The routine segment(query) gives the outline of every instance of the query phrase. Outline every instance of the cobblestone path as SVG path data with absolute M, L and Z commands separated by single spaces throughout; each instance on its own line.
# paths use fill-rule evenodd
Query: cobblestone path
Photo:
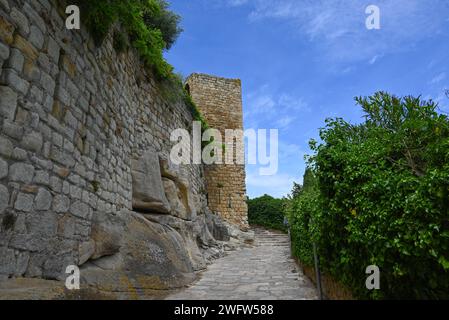
M 255 243 L 253 247 L 231 252 L 226 256 L 218 260 L 209 266 L 207 270 L 200 275 L 200 280 L 187 288 L 170 295 L 166 299 L 183 300 L 270 300 L 286 300 L 317 299 L 317 293 L 310 280 L 299 271 L 295 263 L 290 257 L 289 240 L 287 235 L 257 228 L 255 232 Z

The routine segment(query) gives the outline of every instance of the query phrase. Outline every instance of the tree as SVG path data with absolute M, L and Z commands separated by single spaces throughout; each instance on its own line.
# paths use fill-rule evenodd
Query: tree
M 248 219 L 250 224 L 255 225 L 263 226 L 268 228 L 280 230 L 285 231 L 286 227 L 284 224 L 284 199 L 277 199 L 265 194 L 264 196 L 253 199 L 248 200 Z

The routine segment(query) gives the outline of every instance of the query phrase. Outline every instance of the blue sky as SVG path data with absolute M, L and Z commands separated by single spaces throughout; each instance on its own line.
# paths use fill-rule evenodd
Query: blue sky
M 354 102 L 354 96 L 369 95 L 381 89 L 398 95 L 421 95 L 439 102 L 441 110 L 449 113 L 449 100 L 444 94 L 444 90 L 449 88 L 449 0 L 345 0 L 171 0 L 171 9 L 182 16 L 184 32 L 173 47 L 166 55 L 168 61 L 184 76 L 197 72 L 242 79 L 243 89 L 244 119 L 245 128 L 279 128 L 279 169 L 277 174 L 272 176 L 260 176 L 256 165 L 247 165 L 247 191 L 251 198 L 267 193 L 277 197 L 282 197 L 290 192 L 293 181 L 301 182 L 305 166 L 303 157 L 310 152 L 308 145 L 309 138 L 318 138 L 318 131 L 327 117 L 342 117 L 352 122 L 360 122 L 362 114 Z M 376 5 L 380 8 L 381 30 L 367 30 L 365 26 L 365 8 L 369 5 Z

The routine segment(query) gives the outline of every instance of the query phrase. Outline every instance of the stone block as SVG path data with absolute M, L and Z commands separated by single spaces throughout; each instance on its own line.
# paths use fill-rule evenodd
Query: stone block
M 36 49 L 31 43 L 21 36 L 17 34 L 14 38 L 13 47 L 19 49 L 27 60 L 34 62 L 36 61 L 39 55 L 38 51 Z
M 16 264 L 15 253 L 14 255 L 14 250 L 7 248 L 4 247 L 0 247 L 0 275 L 10 275 L 14 274 Z
M 56 41 L 51 37 L 49 37 L 48 40 L 47 47 L 47 51 L 49 56 L 53 61 L 53 62 L 57 63 L 59 62 L 60 52 L 61 49 L 60 48 Z
M 60 213 L 65 213 L 69 211 L 70 207 L 70 199 L 67 197 L 63 195 L 56 195 L 53 200 L 53 204 L 52 208 L 55 212 Z
M 0 7 L 8 13 L 9 13 L 10 9 L 9 2 L 8 4 L 8 0 L 0 0 Z
M 13 150 L 13 146 L 12 142 L 8 139 L 1 136 L 0 137 L 0 155 L 5 157 L 7 158 L 11 157 Z
M 23 193 L 19 193 L 15 202 L 14 207 L 15 209 L 19 211 L 30 212 L 32 211 L 33 203 L 34 199 L 34 195 L 30 194 Z
M 43 34 L 40 30 L 40 29 L 35 26 L 31 26 L 29 40 L 32 45 L 39 50 L 42 49 L 44 42 L 44 38 Z
M 9 87 L 7 86 L 0 86 L 0 115 L 11 121 L 14 120 L 16 110 L 17 106 L 17 101 L 18 97 L 16 92 Z
M 8 190 L 4 185 L 0 184 L 0 214 L 2 214 L 9 205 L 9 198 L 10 194 Z
M 23 127 L 18 125 L 15 123 L 11 121 L 7 120 L 5 120 L 3 124 L 3 132 L 8 136 L 15 139 L 20 140 L 20 139 L 23 135 Z
M 4 42 L 9 45 L 13 43 L 14 39 L 14 34 L 15 28 L 13 24 L 9 22 L 6 18 L 0 15 L 0 39 Z
M 90 220 L 92 216 L 92 211 L 90 207 L 86 204 L 80 201 L 76 201 L 71 205 L 70 209 L 70 213 L 77 217 L 87 220 Z
M 49 210 L 52 204 L 52 197 L 51 193 L 47 190 L 43 188 L 40 188 L 37 195 L 35 199 L 35 209 L 39 211 L 45 211 Z
M 34 175 L 34 167 L 31 165 L 24 163 L 15 163 L 10 166 L 9 173 L 9 180 L 14 182 L 31 183 L 32 180 Z
M 34 152 L 38 152 L 42 149 L 43 143 L 43 138 L 41 133 L 36 132 L 33 132 L 26 134 L 23 138 L 21 142 L 22 147 L 23 147 L 28 150 Z
M 11 51 L 9 59 L 6 65 L 6 67 L 10 68 L 20 73 L 23 71 L 24 62 L 25 60 L 23 55 L 18 49 L 14 48 L 10 50 Z
M 12 159 L 18 161 L 26 161 L 28 158 L 27 152 L 25 150 L 15 147 L 11 156 Z
M 8 59 L 10 54 L 10 50 L 8 46 L 7 46 L 1 42 L 0 43 L 0 60 L 6 60 Z
M 29 22 L 25 15 L 21 12 L 15 7 L 11 10 L 10 17 L 13 22 L 17 26 L 19 31 L 22 36 L 27 37 L 30 31 Z
M 50 182 L 49 173 L 41 170 L 42 171 L 37 171 L 33 180 L 34 183 L 37 184 L 48 186 Z
M 0 179 L 1 179 L 5 178 L 8 174 L 8 163 L 2 159 L 0 157 Z
M 3 69 L 2 75 L 1 76 L 2 82 L 6 84 L 11 88 L 23 94 L 24 95 L 26 95 L 29 89 L 30 85 L 30 83 L 24 79 L 19 76 L 15 70 L 11 69 Z

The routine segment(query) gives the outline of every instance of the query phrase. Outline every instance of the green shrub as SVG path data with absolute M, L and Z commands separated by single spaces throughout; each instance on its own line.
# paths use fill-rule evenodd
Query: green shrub
M 358 125 L 353 125 L 341 119 L 330 119 L 320 133 L 322 143 L 311 142 L 315 154 L 309 159 L 318 183 L 315 191 L 299 196 L 290 207 L 290 218 L 302 236 L 317 240 L 323 268 L 352 289 L 356 296 L 363 298 L 405 298 L 420 299 L 449 298 L 449 122 L 447 117 L 436 112 L 436 104 L 411 97 L 399 98 L 380 92 L 369 98 L 357 98 L 365 113 L 366 121 Z M 372 264 L 379 266 L 381 273 L 381 290 L 368 291 L 365 287 L 366 267 Z M 310 264 L 310 249 L 305 244 L 306 240 L 296 242 L 296 253 Z
M 257 225 L 277 230 L 286 231 L 286 227 L 284 225 L 284 200 L 274 198 L 268 195 L 264 195 L 264 196 L 248 200 L 248 220 L 251 225 Z
M 292 247 L 292 254 L 299 258 L 302 263 L 312 267 L 314 262 L 313 257 L 313 241 L 317 241 L 318 237 L 316 219 L 320 215 L 319 206 L 319 193 L 316 180 L 311 170 L 307 169 L 305 173 L 303 186 L 299 189 L 297 185 L 294 185 L 292 196 L 285 208 L 286 215 L 288 218 L 291 235 Z
M 182 30 L 177 26 L 180 20 L 179 16 L 168 10 L 168 6 L 165 1 L 159 0 L 74 0 L 74 3 L 80 7 L 82 19 L 89 30 L 96 44 L 100 46 L 108 34 L 112 26 L 117 22 L 125 30 L 131 41 L 132 46 L 137 49 L 144 62 L 154 73 L 159 78 L 169 78 L 173 76 L 173 67 L 164 60 L 163 55 L 163 51 L 172 45 Z
M 75 0 L 71 1 L 80 7 L 81 18 L 98 46 L 102 44 L 115 22 L 122 27 L 113 31 L 113 47 L 119 54 L 128 48 L 128 38 L 131 46 L 137 49 L 144 63 L 157 78 L 159 88 L 164 97 L 171 102 L 181 99 L 189 108 L 195 121 L 201 121 L 203 130 L 207 129 L 208 125 L 189 95 L 184 89 L 182 78 L 173 72 L 173 67 L 164 60 L 163 51 L 170 48 L 174 43 L 182 30 L 179 26 L 180 16 L 170 11 L 167 1 L 163 0 Z M 67 0 L 58 0 L 63 6 Z M 122 28 L 126 34 L 120 33 Z

